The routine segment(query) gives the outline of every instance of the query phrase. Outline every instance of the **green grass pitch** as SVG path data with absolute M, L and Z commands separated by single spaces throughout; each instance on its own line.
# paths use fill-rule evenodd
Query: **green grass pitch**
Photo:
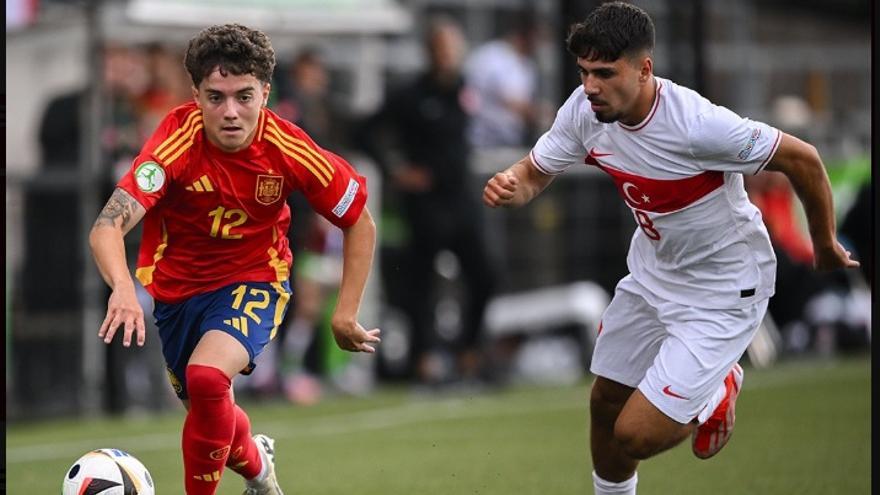
M 275 436 L 280 483 L 287 494 L 423 495 L 502 494 L 570 495 L 591 493 L 586 402 L 589 380 L 571 387 L 512 387 L 500 392 L 473 395 L 464 393 L 430 396 L 401 389 L 384 389 L 366 398 L 331 398 L 314 407 L 298 408 L 280 403 L 246 405 L 256 431 Z M 694 458 L 687 443 L 642 464 L 639 470 L 639 495 L 736 494 L 870 494 L 871 419 L 870 357 L 782 363 L 769 370 L 746 369 L 744 389 L 738 403 L 736 432 L 727 447 L 713 459 L 702 461 Z M 110 447 L 125 449 L 140 459 L 153 474 L 159 495 L 182 494 L 182 464 L 178 438 L 183 416 L 181 410 L 147 418 L 56 421 L 10 426 L 7 431 L 7 493 L 17 495 L 60 493 L 61 480 L 67 468 L 79 455 L 93 448 Z M 227 470 L 217 494 L 240 494 L 244 488 L 239 477 Z

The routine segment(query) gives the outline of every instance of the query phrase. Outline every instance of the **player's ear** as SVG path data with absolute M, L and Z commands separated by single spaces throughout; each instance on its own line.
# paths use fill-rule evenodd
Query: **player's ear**
M 644 56 L 641 61 L 639 67 L 639 80 L 644 83 L 648 81 L 652 73 L 653 67 L 653 63 L 652 59 L 648 56 Z
M 271 88 L 271 83 L 266 82 L 268 83 L 264 83 L 263 88 L 263 97 L 262 106 L 267 106 Z
M 194 86 L 191 86 L 191 91 L 193 99 L 197 105 L 197 106 L 201 107 L 199 100 L 199 93 L 198 89 Z

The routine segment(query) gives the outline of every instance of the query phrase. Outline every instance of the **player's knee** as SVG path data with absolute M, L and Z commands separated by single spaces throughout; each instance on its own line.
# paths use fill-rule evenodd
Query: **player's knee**
M 611 390 L 597 381 L 593 386 L 591 390 L 590 401 L 590 409 L 591 417 L 596 420 L 613 425 L 617 419 L 628 398 L 625 394 L 621 394 L 614 390 Z
M 187 366 L 186 371 L 187 391 L 189 396 L 194 399 L 204 399 L 221 398 L 229 394 L 231 385 L 231 381 L 222 370 L 215 367 L 194 364 Z

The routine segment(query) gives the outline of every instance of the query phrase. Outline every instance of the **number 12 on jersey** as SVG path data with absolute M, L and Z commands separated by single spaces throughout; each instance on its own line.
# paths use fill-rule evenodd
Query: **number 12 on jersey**
M 240 239 L 242 234 L 231 233 L 231 229 L 244 223 L 248 217 L 246 213 L 240 209 L 227 209 L 222 206 L 218 206 L 217 208 L 208 213 L 209 217 L 213 217 L 212 228 L 211 226 L 210 237 L 219 237 L 223 239 Z M 230 220 L 224 224 L 223 220 Z

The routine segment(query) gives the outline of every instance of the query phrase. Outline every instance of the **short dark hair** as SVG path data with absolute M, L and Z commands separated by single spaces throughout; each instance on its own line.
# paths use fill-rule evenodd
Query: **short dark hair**
M 222 74 L 245 75 L 250 74 L 266 84 L 271 81 L 275 66 L 275 54 L 268 36 L 262 32 L 233 22 L 233 24 L 215 25 L 204 29 L 190 40 L 184 58 L 184 65 L 196 87 L 218 66 Z
M 583 22 L 575 24 L 571 27 L 566 42 L 568 51 L 575 56 L 593 61 L 598 60 L 612 62 L 623 56 L 633 56 L 644 50 L 653 51 L 655 35 L 653 22 L 647 12 L 637 6 L 618 1 L 603 4 L 592 11 Z

